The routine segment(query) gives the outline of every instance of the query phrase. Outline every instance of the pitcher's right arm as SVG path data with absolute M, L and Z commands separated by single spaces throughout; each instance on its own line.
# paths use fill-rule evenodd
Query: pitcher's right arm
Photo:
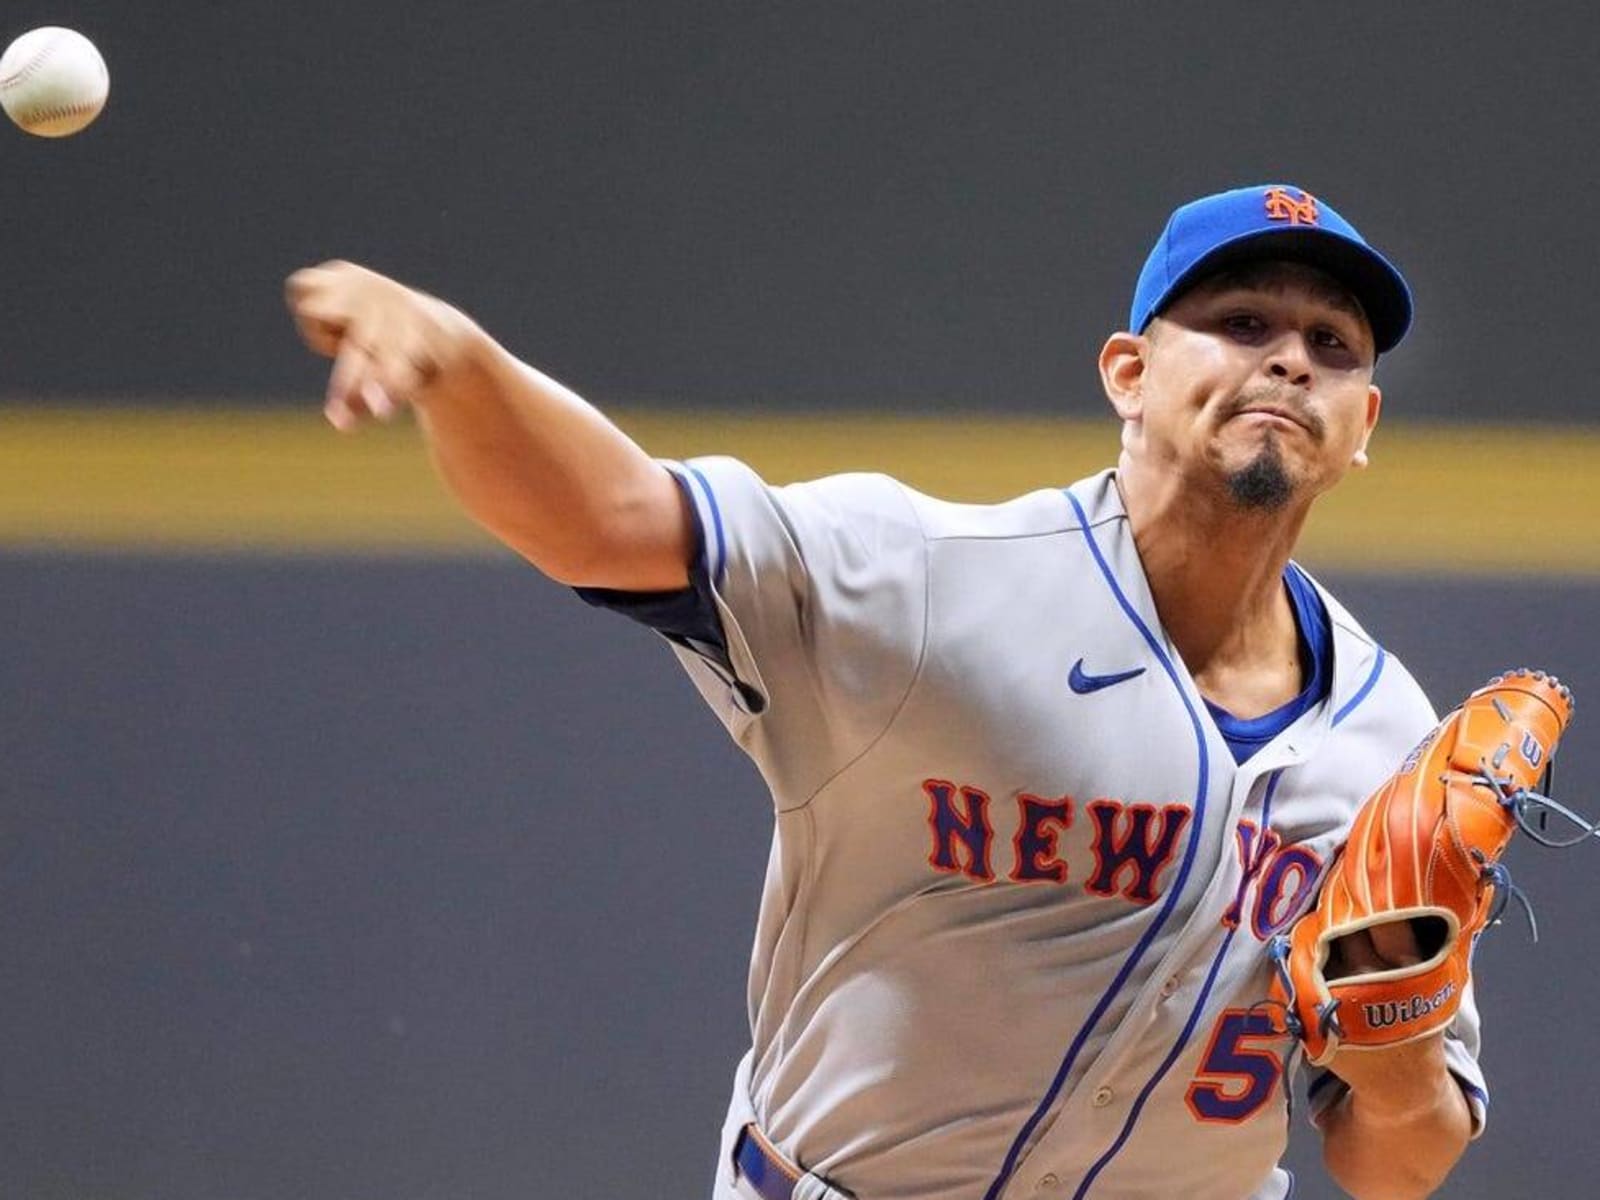
M 553 579 L 570 585 L 633 591 L 669 591 L 687 587 L 694 540 L 692 519 L 672 475 L 588 402 L 511 354 L 461 311 L 431 296 L 352 263 L 331 262 L 296 272 L 286 283 L 287 303 L 301 333 L 310 348 L 334 360 L 325 402 L 326 417 L 340 430 L 352 430 L 368 419 L 389 420 L 401 407 L 415 408 L 436 467 L 468 514 Z

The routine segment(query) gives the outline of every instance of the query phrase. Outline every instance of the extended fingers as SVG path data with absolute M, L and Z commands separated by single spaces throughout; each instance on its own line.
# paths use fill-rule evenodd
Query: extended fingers
M 367 401 L 375 382 L 372 376 L 372 358 L 366 348 L 353 338 L 346 338 L 338 350 L 328 382 L 325 398 L 324 413 L 328 421 L 342 432 L 350 432 L 358 427 L 363 417 L 372 412 Z
M 458 314 L 440 302 L 366 269 L 346 262 L 332 262 L 294 272 L 285 282 L 285 299 L 304 340 L 315 350 L 334 359 L 325 399 L 325 415 L 339 430 L 352 430 L 366 419 L 391 420 L 402 407 L 412 404 L 447 370 L 452 353 L 460 354 L 452 339 L 462 326 Z
M 367 336 L 352 335 L 346 338 L 338 351 L 328 385 L 324 410 L 328 420 L 341 431 L 353 431 L 366 417 L 386 422 L 393 420 L 403 407 L 411 403 L 431 375 L 407 348 L 408 340 L 403 334 L 395 335 L 380 329 Z

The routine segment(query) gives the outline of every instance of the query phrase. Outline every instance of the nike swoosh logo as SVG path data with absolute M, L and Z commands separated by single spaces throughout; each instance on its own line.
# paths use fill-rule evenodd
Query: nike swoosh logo
M 1079 694 L 1087 694 L 1129 680 L 1145 673 L 1146 668 L 1142 667 L 1110 674 L 1090 675 L 1083 670 L 1083 661 L 1081 657 L 1071 668 L 1068 682 L 1072 692 Z

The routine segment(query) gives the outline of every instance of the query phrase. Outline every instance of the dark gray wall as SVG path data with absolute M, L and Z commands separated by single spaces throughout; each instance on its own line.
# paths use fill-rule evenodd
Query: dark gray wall
M 57 145 L 0 129 L 0 209 L 5 215 L 0 394 L 284 398 L 315 393 L 319 373 L 293 344 L 277 300 L 282 276 L 297 265 L 335 255 L 366 260 L 460 301 L 525 354 L 598 399 L 782 407 L 817 404 L 1100 411 L 1090 363 L 1103 334 L 1122 322 L 1138 264 L 1172 205 L 1203 190 L 1287 176 L 1338 204 L 1408 269 L 1422 305 L 1415 338 L 1383 368 L 1394 414 L 1590 417 L 1588 330 L 1600 323 L 1589 209 L 1600 183 L 1596 138 L 1600 9 L 1585 0 L 1502 6 L 1442 0 L 1332 4 L 869 0 L 752 3 L 732 0 L 474 0 L 300 4 L 174 0 L 155 6 L 76 0 L 15 0 L 5 9 L 8 34 L 45 22 L 80 25 L 105 49 L 114 79 L 109 111 L 86 135 Z
M 294 560 L 74 559 L 0 556 L 0 599 L 11 626 L 0 648 L 6 703 L 0 750 L 0 1197 L 33 1200 L 518 1200 L 533 1196 L 642 1200 L 705 1195 L 731 1069 L 744 1044 L 743 978 L 770 823 L 761 784 L 654 638 L 509 562 L 348 564 Z M 1594 889 L 1600 845 L 1555 855 L 1518 842 L 1508 860 L 1538 907 L 1544 940 L 1535 948 L 1516 919 L 1485 940 L 1478 967 L 1494 1102 L 1492 1125 L 1443 1194 L 1455 1198 L 1588 1197 L 1600 1166 L 1592 1125 L 1590 1036 L 1600 953 Z M 1353 606 L 1445 705 L 1500 667 L 1528 663 L 1558 667 L 1580 695 L 1579 721 L 1561 756 L 1565 798 L 1592 810 L 1600 747 L 1588 710 L 1600 695 L 1600 657 L 1591 630 L 1600 584 L 1335 581 Z M 1299 1148 L 1304 1198 L 1332 1197 Z

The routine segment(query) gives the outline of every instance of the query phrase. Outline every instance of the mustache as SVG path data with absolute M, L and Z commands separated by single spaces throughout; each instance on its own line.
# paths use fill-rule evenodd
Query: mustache
M 1322 417 L 1288 390 L 1268 386 L 1255 388 L 1240 393 L 1230 404 L 1224 419 L 1230 419 L 1248 410 L 1264 408 L 1275 409 L 1289 416 L 1304 426 L 1317 442 L 1325 437 L 1326 424 Z

